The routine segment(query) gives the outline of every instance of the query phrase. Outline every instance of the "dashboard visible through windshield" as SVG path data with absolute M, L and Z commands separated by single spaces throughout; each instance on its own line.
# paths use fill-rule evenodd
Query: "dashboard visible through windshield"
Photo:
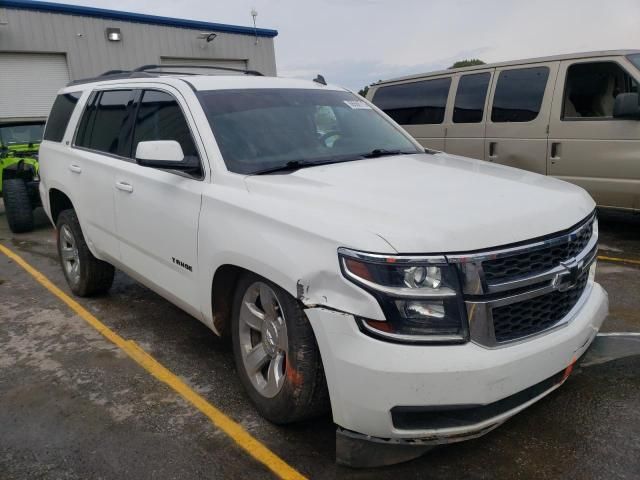
M 231 172 L 251 174 L 274 170 L 291 165 L 297 167 L 346 161 L 379 156 L 383 153 L 422 153 L 421 149 L 384 117 L 355 95 L 345 91 L 305 89 L 241 89 L 205 91 L 198 93 L 226 165 Z
M 14 145 L 40 143 L 42 140 L 44 127 L 44 123 L 29 123 L 27 124 L 20 124 L 0 125 L 0 146 L 7 147 Z

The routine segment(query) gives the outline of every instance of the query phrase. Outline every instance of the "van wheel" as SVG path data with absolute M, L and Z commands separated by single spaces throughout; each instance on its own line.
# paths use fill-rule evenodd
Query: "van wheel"
M 328 410 L 328 393 L 319 351 L 311 325 L 297 301 L 285 291 L 271 282 L 256 275 L 248 273 L 240 278 L 235 293 L 232 321 L 232 338 L 236 368 L 246 391 L 260 413 L 273 423 L 283 424 L 301 420 L 322 414 Z
M 113 266 L 106 262 L 100 260 L 93 256 L 86 243 L 76 214 L 74 210 L 68 209 L 60 213 L 57 222 L 57 244 L 60 261 L 68 284 L 74 294 L 84 297 L 107 292 L 112 285 L 115 271 Z
M 10 229 L 14 233 L 22 233 L 32 231 L 34 224 L 34 220 L 33 209 L 25 181 L 20 178 L 11 178 L 3 181 L 3 194 L 5 207 L 5 211 Z

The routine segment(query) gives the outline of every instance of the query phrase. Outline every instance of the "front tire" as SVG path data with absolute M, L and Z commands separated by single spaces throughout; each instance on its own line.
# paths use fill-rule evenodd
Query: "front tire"
M 84 238 L 75 210 L 69 209 L 60 213 L 57 220 L 57 244 L 60 262 L 66 279 L 73 293 L 81 297 L 90 296 L 107 292 L 110 288 L 113 282 L 115 271 L 113 266 L 96 258 L 89 249 Z
M 317 416 L 328 410 L 328 393 L 319 350 L 310 324 L 302 308 L 294 298 L 278 286 L 256 275 L 248 273 L 240 278 L 235 293 L 232 321 L 232 338 L 236 368 L 247 393 L 262 416 L 277 424 L 285 424 Z
M 13 233 L 23 233 L 33 230 L 34 222 L 33 208 L 26 184 L 24 180 L 20 178 L 11 178 L 3 181 L 3 192 L 5 211 L 9 227 Z

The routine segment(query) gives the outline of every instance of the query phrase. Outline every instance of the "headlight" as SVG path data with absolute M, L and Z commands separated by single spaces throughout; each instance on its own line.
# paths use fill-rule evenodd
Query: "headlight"
M 358 324 L 364 332 L 387 340 L 408 343 L 460 343 L 468 340 L 468 329 L 465 310 L 456 268 L 446 263 L 446 259 L 441 256 L 418 257 L 368 254 L 340 247 L 338 251 L 342 271 L 345 277 L 371 294 L 377 299 L 385 315 L 386 321 L 380 321 L 358 318 Z

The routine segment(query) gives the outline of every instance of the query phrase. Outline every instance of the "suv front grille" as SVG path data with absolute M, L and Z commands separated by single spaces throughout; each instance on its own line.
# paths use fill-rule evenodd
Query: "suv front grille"
M 532 275 L 549 270 L 564 261 L 571 259 L 584 250 L 592 235 L 593 229 L 593 223 L 591 222 L 577 233 L 576 238 L 569 239 L 564 243 L 510 256 L 490 260 L 483 262 L 483 268 L 486 281 L 490 283 L 501 283 L 515 277 L 526 275 Z
M 564 318 L 576 304 L 584 291 L 588 280 L 589 273 L 587 270 L 578 280 L 574 287 L 564 292 L 556 291 L 527 300 L 499 307 L 493 308 L 493 322 L 496 342 L 507 342 L 538 333 L 551 327 Z
M 597 254 L 597 221 L 595 212 L 571 228 L 554 235 L 533 239 L 529 242 L 493 250 L 464 254 L 447 255 L 447 261 L 458 266 L 467 313 L 470 337 L 476 343 L 490 347 L 502 346 L 520 339 L 537 335 L 570 321 L 567 316 L 585 294 L 589 283 L 589 273 Z

